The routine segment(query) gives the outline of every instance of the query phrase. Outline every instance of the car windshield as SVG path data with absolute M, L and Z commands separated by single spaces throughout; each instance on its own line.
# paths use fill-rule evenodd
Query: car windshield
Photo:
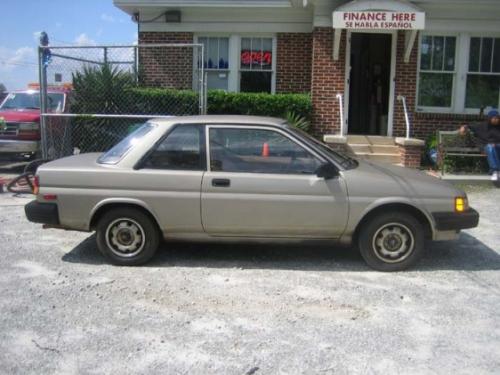
M 35 109 L 40 109 L 40 95 L 36 90 L 31 92 L 26 92 L 12 93 L 8 94 L 6 98 L 2 104 L 0 110 Z M 50 110 L 54 111 L 58 110 L 62 111 L 64 104 L 64 93 L 48 93 L 48 106 Z
M 302 130 L 289 125 L 288 124 L 288 128 L 300 138 L 307 141 L 311 142 L 325 154 L 346 169 L 350 169 L 354 168 L 359 164 L 356 160 L 345 155 L 337 152 L 332 149 L 325 144 L 321 142 Z
M 98 163 L 105 164 L 115 164 L 119 162 L 124 155 L 128 152 L 137 144 L 143 139 L 145 135 L 149 133 L 154 127 L 154 125 L 150 123 L 145 123 L 131 133 L 125 138 L 105 153 L 98 159 Z

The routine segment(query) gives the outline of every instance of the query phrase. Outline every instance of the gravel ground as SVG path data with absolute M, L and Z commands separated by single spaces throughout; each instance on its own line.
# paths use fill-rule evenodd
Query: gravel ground
M 149 265 L 138 268 L 109 266 L 98 253 L 93 235 L 44 229 L 25 220 L 22 205 L 28 200 L 0 194 L 0 373 L 71 373 L 254 374 L 435 373 L 500 373 L 500 241 L 498 213 L 500 189 L 475 188 L 470 194 L 471 203 L 482 214 L 480 227 L 463 233 L 458 241 L 428 245 L 427 257 L 413 270 L 392 274 L 378 273 L 367 268 L 358 254 L 348 249 L 323 247 L 198 245 L 172 244 L 165 246 Z

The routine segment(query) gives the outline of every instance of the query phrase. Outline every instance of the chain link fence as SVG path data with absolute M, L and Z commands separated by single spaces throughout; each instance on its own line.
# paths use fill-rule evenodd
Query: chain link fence
M 199 44 L 148 44 L 131 46 L 39 47 L 42 155 L 46 159 L 54 159 L 76 153 L 105 151 L 118 142 L 142 123 L 153 117 L 163 117 L 202 114 L 206 113 L 206 89 L 203 63 L 203 46 Z

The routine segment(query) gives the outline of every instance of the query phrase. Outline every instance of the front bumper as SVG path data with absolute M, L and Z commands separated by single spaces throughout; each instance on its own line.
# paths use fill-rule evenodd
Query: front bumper
M 0 153 L 34 153 L 39 150 L 39 141 L 32 141 L 10 140 L 0 139 Z
M 59 220 L 58 209 L 57 204 L 53 203 L 41 203 L 35 200 L 25 205 L 25 214 L 29 221 L 36 223 L 56 225 L 59 225 Z
M 473 228 L 478 226 L 479 220 L 479 213 L 475 210 L 470 207 L 468 211 L 462 212 L 436 212 L 432 214 L 435 222 L 436 230 L 441 231 L 448 231 L 453 230 L 457 231 L 463 229 Z

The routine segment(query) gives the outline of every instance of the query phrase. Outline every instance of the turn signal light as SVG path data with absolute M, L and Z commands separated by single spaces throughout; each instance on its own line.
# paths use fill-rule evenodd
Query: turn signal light
M 467 210 L 468 208 L 468 203 L 467 198 L 463 197 L 456 197 L 455 200 L 455 211 L 458 212 L 463 212 Z

